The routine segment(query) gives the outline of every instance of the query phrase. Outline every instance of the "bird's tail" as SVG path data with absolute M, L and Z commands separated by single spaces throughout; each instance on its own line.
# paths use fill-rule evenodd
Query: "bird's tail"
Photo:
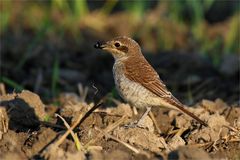
M 176 107 L 181 111 L 191 117 L 197 121 L 201 124 L 207 127 L 209 125 L 195 115 L 186 109 L 185 109 L 183 104 L 178 101 L 175 97 L 171 97 L 171 99 L 168 99 L 168 103 L 169 103 L 174 106 Z
M 177 107 L 184 113 L 191 117 L 197 121 L 201 124 L 207 127 L 209 125 L 207 123 L 202 120 L 192 113 L 186 109 L 182 106 L 181 107 L 175 106 Z

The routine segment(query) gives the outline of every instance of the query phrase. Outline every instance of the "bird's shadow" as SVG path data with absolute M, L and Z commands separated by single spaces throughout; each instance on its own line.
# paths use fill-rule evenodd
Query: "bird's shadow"
M 32 106 L 28 106 L 30 105 L 23 99 L 17 97 L 14 99 L 2 101 L 0 103 L 0 107 L 4 107 L 6 110 L 6 111 L 8 118 L 8 128 L 17 132 L 27 132 L 30 130 L 38 130 L 39 128 L 40 122 L 37 116 L 36 115 L 34 110 Z

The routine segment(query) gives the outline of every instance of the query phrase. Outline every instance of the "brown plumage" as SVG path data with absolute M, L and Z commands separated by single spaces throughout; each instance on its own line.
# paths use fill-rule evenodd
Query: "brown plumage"
M 94 47 L 103 49 L 108 51 L 112 54 L 115 59 L 115 63 L 113 68 L 115 83 L 120 94 L 126 101 L 138 108 L 142 108 L 142 106 L 148 107 L 157 106 L 163 106 L 169 108 L 180 110 L 193 118 L 203 125 L 207 126 L 207 124 L 201 120 L 196 116 L 184 108 L 184 105 L 180 102 L 169 92 L 157 73 L 147 61 L 144 57 L 141 52 L 140 46 L 133 40 L 127 37 L 119 37 L 114 39 L 103 44 L 98 44 Z

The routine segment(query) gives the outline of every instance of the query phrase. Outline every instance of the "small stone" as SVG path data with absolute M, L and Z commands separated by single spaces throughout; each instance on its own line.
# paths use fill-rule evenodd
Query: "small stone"
M 229 125 L 229 122 L 226 121 L 225 117 L 218 114 L 213 114 L 215 115 L 211 115 L 208 121 L 208 123 L 209 127 L 216 130 L 220 130 L 220 128 L 224 125 Z
M 208 100 L 202 100 L 202 104 L 204 107 L 205 108 L 210 111 L 215 111 L 213 110 L 217 107 L 216 106 L 215 102 Z
M 137 125 L 142 128 L 147 128 L 152 134 L 154 131 L 154 127 L 152 119 L 148 116 L 147 116 L 143 119 L 141 119 L 140 123 Z
M 173 150 L 174 150 L 181 146 L 184 146 L 186 142 L 178 135 L 175 135 L 168 143 L 170 149 Z
M 139 128 L 127 128 L 120 127 L 122 128 L 115 129 L 113 133 L 116 136 L 122 141 L 130 143 L 130 144 L 143 149 L 147 149 L 153 152 L 160 152 L 164 149 L 166 149 L 166 143 L 164 139 L 149 131 L 145 129 Z
M 168 159 L 172 159 L 185 160 L 189 159 L 194 160 L 211 160 L 210 156 L 208 155 L 206 151 L 205 151 L 201 148 L 191 147 L 185 146 L 181 146 L 183 147 L 179 147 L 179 149 L 174 151 L 170 152 L 168 156 Z

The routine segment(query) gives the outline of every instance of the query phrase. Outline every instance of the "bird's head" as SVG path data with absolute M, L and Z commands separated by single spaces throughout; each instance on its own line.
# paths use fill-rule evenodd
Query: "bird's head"
M 127 57 L 133 56 L 137 54 L 141 54 L 141 50 L 140 47 L 137 42 L 130 38 L 123 36 L 124 37 L 119 37 L 115 38 L 112 40 L 106 42 L 100 43 L 102 42 L 97 42 L 94 47 L 98 49 L 102 49 L 107 51 L 111 53 L 115 59 L 116 60 L 124 58 L 129 58 Z

